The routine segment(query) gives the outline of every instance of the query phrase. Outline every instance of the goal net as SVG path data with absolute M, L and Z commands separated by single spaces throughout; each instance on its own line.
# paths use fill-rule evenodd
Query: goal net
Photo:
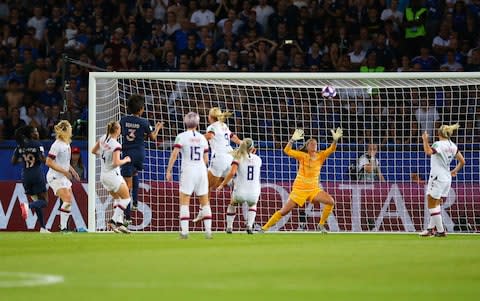
M 210 108 L 218 107 L 235 113 L 226 122 L 231 130 L 242 139 L 248 137 L 254 139 L 258 155 L 263 159 L 262 174 L 262 187 L 256 220 L 257 227 L 265 223 L 272 214 L 286 202 L 297 171 L 297 162 L 283 154 L 283 148 L 296 127 L 305 129 L 305 136 L 317 139 L 320 149 L 325 149 L 332 142 L 330 130 L 339 127 L 344 128 L 344 135 L 335 152 L 325 162 L 320 175 L 320 184 L 335 200 L 335 207 L 327 222 L 327 227 L 333 232 L 388 231 L 411 232 L 423 230 L 428 217 L 425 192 L 430 169 L 430 161 L 423 151 L 421 140 L 421 132 L 428 131 L 432 143 L 439 125 L 459 123 L 461 127 L 452 137 L 468 163 L 453 180 L 452 187 L 442 206 L 443 221 L 448 232 L 480 232 L 480 106 L 479 102 L 480 73 L 392 73 L 372 74 L 346 73 L 342 74 L 292 73 L 107 73 L 92 72 L 90 76 L 89 115 L 89 147 L 105 132 L 107 123 L 127 114 L 126 103 L 131 93 L 145 96 L 145 117 L 153 124 L 161 120 L 165 125 L 159 134 L 157 142 L 146 141 L 145 169 L 139 173 L 140 183 L 138 211 L 132 212 L 133 224 L 129 226 L 132 231 L 179 231 L 178 179 L 180 159 L 175 164 L 173 182 L 165 182 L 165 171 L 176 135 L 184 130 L 183 117 L 188 111 L 196 111 L 202 116 L 199 131 L 204 132 L 208 125 L 207 116 Z M 89 230 L 106 231 L 106 223 L 113 213 L 112 200 L 99 182 L 100 160 L 91 156 L 89 162 Z M 277 224 L 271 231 L 313 231 L 321 215 L 321 206 L 308 204 L 303 208 L 295 209 Z M 213 214 L 213 230 L 225 231 L 226 210 L 230 197 L 231 187 L 221 192 L 211 192 L 210 198 Z M 234 230 L 244 230 L 245 208 L 238 208 Z M 381 173 L 367 176 L 363 174 L 365 160 L 377 166 Z M 322 97 L 322 88 L 329 85 L 338 92 L 334 98 Z M 193 197 L 190 210 L 192 220 L 198 209 L 198 201 Z M 379 149 L 374 156 L 366 150 L 371 143 Z M 190 223 L 190 230 L 202 230 L 202 225 Z M 300 148 L 303 142 L 297 142 L 293 147 Z

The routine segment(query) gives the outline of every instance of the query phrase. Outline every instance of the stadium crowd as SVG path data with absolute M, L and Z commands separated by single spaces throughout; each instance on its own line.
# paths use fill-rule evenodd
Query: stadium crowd
M 252 1 L 230 0 L 77 0 L 68 1 L 46 0 L 31 1 L 27 0 L 7 1 L 0 0 L 0 88 L 5 93 L 0 93 L 0 138 L 12 140 L 15 129 L 25 124 L 33 125 L 38 128 L 42 138 L 53 138 L 55 125 L 61 116 L 70 120 L 78 137 L 83 134 L 77 130 L 87 118 L 88 95 L 87 91 L 88 73 L 94 67 L 109 71 L 180 71 L 315 72 L 335 72 L 480 71 L 480 42 L 477 30 L 480 24 L 480 0 L 260 0 Z

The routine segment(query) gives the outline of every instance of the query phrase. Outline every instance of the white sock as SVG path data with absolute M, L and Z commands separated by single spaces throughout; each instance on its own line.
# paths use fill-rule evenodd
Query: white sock
M 63 202 L 63 203 L 60 209 L 60 228 L 62 229 L 66 229 L 67 227 L 68 221 L 71 211 L 71 204 L 69 203 Z
M 235 218 L 236 208 L 234 205 L 229 204 L 227 208 L 227 214 L 226 218 L 227 226 L 228 229 L 232 229 L 233 227 L 233 223 Z
M 254 221 L 255 220 L 257 207 L 256 204 L 254 205 L 249 207 L 249 209 L 247 215 L 247 227 L 252 229 Z
M 124 214 L 124 210 L 120 208 L 122 207 L 117 206 L 114 210 L 114 214 L 112 218 L 114 221 L 114 222 L 118 223 L 123 224 Z
M 187 235 L 189 231 L 189 206 L 187 205 L 180 205 L 180 218 L 181 234 L 183 235 Z
M 204 219 L 203 220 L 206 234 L 207 233 L 211 233 L 212 218 L 212 214 L 210 205 L 208 204 L 204 206 L 203 205 L 202 210 Z
M 437 211 L 434 211 L 437 209 L 433 208 L 432 209 L 428 209 L 430 214 L 429 221 L 427 228 L 427 229 L 431 229 L 435 228 L 435 224 L 434 220 L 431 215 L 432 215 L 432 211 L 433 209 L 433 213 Z
M 444 232 L 443 221 L 442 222 L 441 210 L 440 206 L 438 206 L 434 208 L 429 210 L 431 214 L 431 217 L 430 217 L 433 221 L 434 225 L 436 226 L 437 232 Z

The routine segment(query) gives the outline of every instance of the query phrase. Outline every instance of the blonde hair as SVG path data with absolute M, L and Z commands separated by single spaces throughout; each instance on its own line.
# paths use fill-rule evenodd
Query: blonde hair
M 232 152 L 232 157 L 233 155 L 234 160 L 238 160 L 240 161 L 247 157 L 249 155 L 250 151 L 253 147 L 253 140 L 250 138 L 245 138 L 242 142 L 239 147 Z
M 106 137 L 108 137 L 115 132 L 115 131 L 119 126 L 118 122 L 116 121 L 111 121 L 107 124 Z
M 72 130 L 68 131 L 69 127 L 71 130 L 71 125 L 69 121 L 67 120 L 62 120 L 56 124 L 54 128 L 55 133 L 56 135 L 56 139 L 62 140 L 63 141 L 69 144 L 71 141 L 72 135 L 71 131 Z
M 452 135 L 454 130 L 456 130 L 460 128 L 460 126 L 457 122 L 456 124 L 450 125 L 443 125 L 439 128 L 439 132 L 442 137 L 446 138 L 450 138 Z
M 312 141 L 316 141 L 317 140 L 313 138 L 309 138 L 302 146 L 300 149 L 297 150 L 307 153 L 308 153 L 307 147 L 310 142 Z
M 233 113 L 228 111 L 222 112 L 220 108 L 218 107 L 212 107 L 209 112 L 209 116 L 210 116 L 221 122 L 225 122 L 227 118 L 233 115 Z

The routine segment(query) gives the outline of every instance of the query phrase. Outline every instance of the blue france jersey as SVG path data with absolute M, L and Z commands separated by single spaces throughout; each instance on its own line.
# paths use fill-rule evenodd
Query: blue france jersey
M 24 164 L 23 169 L 23 175 L 33 174 L 37 174 L 42 173 L 41 167 L 42 161 L 43 156 L 44 158 L 44 147 L 37 141 L 31 140 L 26 142 L 25 146 L 18 146 L 15 150 L 14 155 L 16 159 L 21 158 Z
M 137 116 L 132 115 L 122 116 L 120 122 L 122 134 L 122 147 L 124 150 L 135 149 L 144 149 L 145 135 L 150 135 L 152 129 L 148 121 L 144 118 Z

